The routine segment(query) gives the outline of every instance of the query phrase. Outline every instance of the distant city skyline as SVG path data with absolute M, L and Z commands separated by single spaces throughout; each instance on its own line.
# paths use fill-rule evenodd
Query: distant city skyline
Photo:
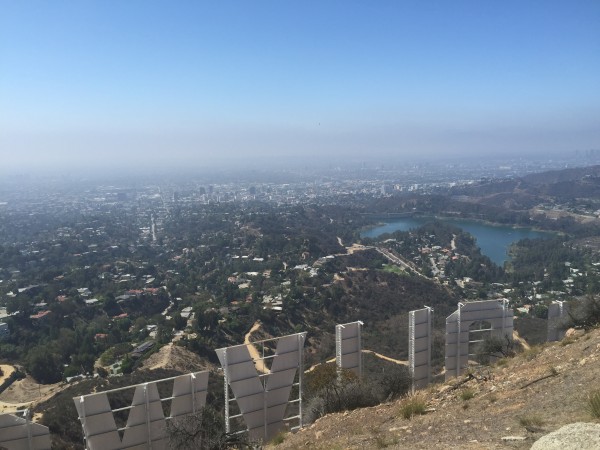
M 271 163 L 279 165 L 288 160 L 312 162 L 351 159 L 386 159 L 543 154 L 600 148 L 600 3 L 596 1 L 494 2 L 331 1 L 327 2 L 198 2 L 0 1 L 0 172 L 50 170 L 203 167 Z

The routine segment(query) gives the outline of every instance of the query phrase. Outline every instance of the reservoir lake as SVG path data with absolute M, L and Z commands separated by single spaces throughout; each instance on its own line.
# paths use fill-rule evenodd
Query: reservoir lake
M 410 217 L 406 218 L 384 220 L 382 225 L 377 226 L 361 233 L 362 237 L 376 238 L 382 234 L 397 231 L 406 231 L 417 228 L 427 223 L 437 220 L 441 222 L 451 224 L 460 228 L 474 236 L 477 244 L 480 248 L 482 253 L 487 256 L 495 263 L 502 267 L 505 261 L 510 259 L 507 253 L 511 244 L 525 238 L 533 239 L 550 237 L 555 234 L 551 232 L 536 231 L 530 228 L 514 228 L 510 226 L 494 225 L 483 222 L 464 219 L 421 217 Z

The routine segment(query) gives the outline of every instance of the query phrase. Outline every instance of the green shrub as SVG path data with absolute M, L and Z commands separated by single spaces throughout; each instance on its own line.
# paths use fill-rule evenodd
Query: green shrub
M 572 305 L 570 310 L 568 313 L 568 319 L 562 328 L 576 327 L 586 329 L 590 329 L 600 325 L 600 296 L 588 296 L 581 301 Z
M 575 342 L 576 339 L 573 337 L 567 337 L 560 341 L 560 345 L 562 346 L 566 346 L 571 344 Z
M 224 419 L 221 413 L 209 406 L 206 406 L 194 414 L 171 420 L 167 422 L 167 433 L 169 441 L 169 448 L 179 450 L 241 448 L 253 448 L 247 438 L 245 434 L 237 435 L 233 436 L 226 433 Z
M 408 368 L 405 366 L 394 365 L 395 366 L 386 367 L 386 371 L 374 380 L 374 384 L 379 387 L 378 395 L 381 401 L 389 401 L 400 397 L 408 392 L 411 386 L 411 380 Z
M 475 397 L 475 391 L 472 389 L 471 389 L 467 388 L 469 389 L 465 389 L 460 393 L 459 397 L 464 401 L 467 401 Z
M 600 419 L 600 389 L 596 389 L 589 394 L 587 404 L 587 408 L 589 413 L 595 418 Z
M 398 438 L 394 437 L 388 439 L 386 436 L 379 434 L 378 433 L 375 437 L 375 443 L 377 448 L 381 449 L 386 448 L 390 446 L 394 446 L 398 444 Z
M 285 438 L 285 433 L 283 432 L 279 432 L 271 439 L 270 444 L 274 445 L 278 445 L 284 442 Z
M 476 360 L 480 363 L 486 365 L 500 358 L 506 358 L 504 357 L 514 356 L 514 342 L 507 336 L 502 337 L 500 336 L 491 336 L 480 343 L 476 351 Z
M 363 382 L 351 371 L 344 370 L 338 374 L 336 367 L 330 364 L 325 364 L 314 369 L 307 378 L 307 404 L 306 419 L 309 423 L 329 413 L 377 405 L 379 401 L 373 389 L 373 384 Z
M 541 352 L 542 351 L 542 347 L 538 345 L 535 345 L 527 349 L 522 352 L 523 357 L 527 360 L 530 361 L 537 357 Z
M 508 359 L 506 358 L 501 358 L 496 361 L 496 365 L 499 367 L 506 367 L 508 364 Z
M 534 414 L 533 415 L 523 416 L 519 417 L 519 424 L 524 427 L 527 428 L 536 427 L 540 427 L 545 424 L 544 420 L 539 416 Z
M 400 412 L 403 418 L 407 419 L 411 419 L 414 415 L 420 415 L 424 414 L 427 407 L 426 401 L 422 395 L 417 394 L 415 395 L 411 395 L 406 397 L 403 401 L 400 408 Z

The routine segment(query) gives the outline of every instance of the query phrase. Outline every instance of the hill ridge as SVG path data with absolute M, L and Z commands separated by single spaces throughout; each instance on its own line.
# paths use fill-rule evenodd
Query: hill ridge
M 485 449 L 530 448 L 534 441 L 564 425 L 576 422 L 595 422 L 585 408 L 589 391 L 600 388 L 600 381 L 596 378 L 600 370 L 600 328 L 587 332 L 573 331 L 562 342 L 533 347 L 492 367 L 483 367 L 443 384 L 433 385 L 419 393 L 427 402 L 428 413 L 408 420 L 403 418 L 400 410 L 404 399 L 377 406 L 327 415 L 295 434 L 287 434 L 276 449 L 299 448 L 315 448 L 319 449 L 346 448 Z

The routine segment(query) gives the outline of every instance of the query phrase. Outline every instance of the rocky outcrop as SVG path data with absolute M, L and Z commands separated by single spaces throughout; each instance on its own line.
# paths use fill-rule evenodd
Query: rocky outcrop
M 557 430 L 544 436 L 535 442 L 530 450 L 593 450 L 600 449 L 600 424 L 586 423 L 578 422 L 564 426 Z

